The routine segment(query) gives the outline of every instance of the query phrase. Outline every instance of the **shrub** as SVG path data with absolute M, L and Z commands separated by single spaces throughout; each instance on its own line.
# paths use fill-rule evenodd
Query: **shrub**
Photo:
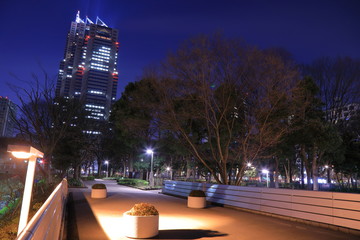
M 126 214 L 133 216 L 150 216 L 159 215 L 158 211 L 157 210 L 153 205 L 146 203 L 145 203 L 134 204 L 133 208 L 126 212 Z
M 147 186 L 149 183 L 147 181 L 139 179 L 131 179 L 127 178 L 117 179 L 118 184 L 123 185 L 137 186 L 138 187 L 143 186 Z
M 92 181 L 90 180 L 95 180 L 95 176 L 87 176 L 86 180 Z
M 204 192 L 205 191 L 199 190 L 192 190 L 189 195 L 189 196 L 194 197 L 206 197 L 206 196 Z
M 104 184 L 94 184 L 93 186 L 92 184 L 92 189 L 106 189 L 106 185 Z
M 69 186 L 82 187 L 83 185 L 82 181 L 80 179 L 70 178 L 72 179 L 68 179 L 68 184 Z

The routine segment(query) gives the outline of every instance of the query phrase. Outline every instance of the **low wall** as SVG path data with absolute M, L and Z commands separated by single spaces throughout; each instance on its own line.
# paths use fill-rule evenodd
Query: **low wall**
M 225 185 L 198 183 L 175 181 L 164 181 L 163 193 L 187 197 L 190 191 L 195 189 L 205 191 L 207 200 L 211 202 L 258 211 L 285 216 L 313 221 L 353 229 L 360 230 L 360 194 L 329 192 L 269 188 L 249 187 L 245 187 Z
M 34 239 L 61 239 L 62 231 L 62 226 L 64 218 L 64 214 L 65 206 L 67 200 L 68 188 L 67 180 L 63 179 L 62 181 L 55 189 L 46 201 L 29 222 L 24 229 L 17 238 L 17 240 Z

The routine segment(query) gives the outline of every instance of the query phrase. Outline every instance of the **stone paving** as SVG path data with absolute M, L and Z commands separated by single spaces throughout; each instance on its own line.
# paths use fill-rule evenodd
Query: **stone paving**
M 124 227 L 122 214 L 132 208 L 135 203 L 145 202 L 153 204 L 158 210 L 160 215 L 159 226 L 159 235 L 153 239 L 178 239 L 227 240 L 256 240 L 260 239 L 269 240 L 359 240 L 359 236 L 349 234 L 329 229 L 262 215 L 229 208 L 214 206 L 209 206 L 205 209 L 193 209 L 187 208 L 186 199 L 179 198 L 162 194 L 158 191 L 144 191 L 119 185 L 114 181 L 107 180 L 103 181 L 86 181 L 87 189 L 70 189 L 70 198 L 69 219 L 67 239 L 76 240 L 100 240 L 105 239 L 118 240 L 129 239 L 124 234 Z M 106 184 L 109 196 L 105 199 L 91 199 L 90 194 L 92 184 L 100 182 Z

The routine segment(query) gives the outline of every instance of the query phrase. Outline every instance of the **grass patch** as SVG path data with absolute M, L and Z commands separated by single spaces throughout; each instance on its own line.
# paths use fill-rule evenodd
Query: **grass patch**
M 138 187 L 144 187 L 149 185 L 149 182 L 144 180 L 138 179 L 122 178 L 118 179 L 117 180 L 118 184 L 120 185 L 124 185 Z
M 119 185 L 123 185 L 132 187 L 143 190 L 155 190 L 162 189 L 162 186 L 157 186 L 151 187 L 149 186 L 149 182 L 145 180 L 138 179 L 124 178 L 118 178 L 117 181 Z

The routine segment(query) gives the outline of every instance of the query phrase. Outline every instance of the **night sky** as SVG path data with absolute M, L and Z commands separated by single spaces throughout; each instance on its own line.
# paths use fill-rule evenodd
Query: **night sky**
M 128 82 L 138 80 L 145 66 L 159 62 L 170 52 L 174 51 L 184 40 L 199 34 L 212 34 L 218 31 L 227 37 L 237 37 L 261 48 L 274 47 L 282 47 L 291 52 L 296 60 L 301 63 L 308 63 L 321 56 L 348 56 L 360 59 L 360 0 L 321 0 L 289 0 L 285 1 L 255 0 L 154 0 L 58 0 L 0 0 L 0 20 L 2 28 L 0 32 L 0 95 L 5 96 L 18 103 L 14 94 L 7 85 L 7 81 L 19 85 L 23 84 L 11 76 L 11 72 L 24 81 L 30 81 L 32 72 L 41 76 L 41 65 L 52 79 L 56 79 L 59 63 L 63 57 L 67 32 L 79 9 L 82 19 L 87 15 L 94 22 L 98 15 L 108 26 L 119 29 L 119 37 L 120 47 L 118 60 L 119 78 L 118 99 Z

